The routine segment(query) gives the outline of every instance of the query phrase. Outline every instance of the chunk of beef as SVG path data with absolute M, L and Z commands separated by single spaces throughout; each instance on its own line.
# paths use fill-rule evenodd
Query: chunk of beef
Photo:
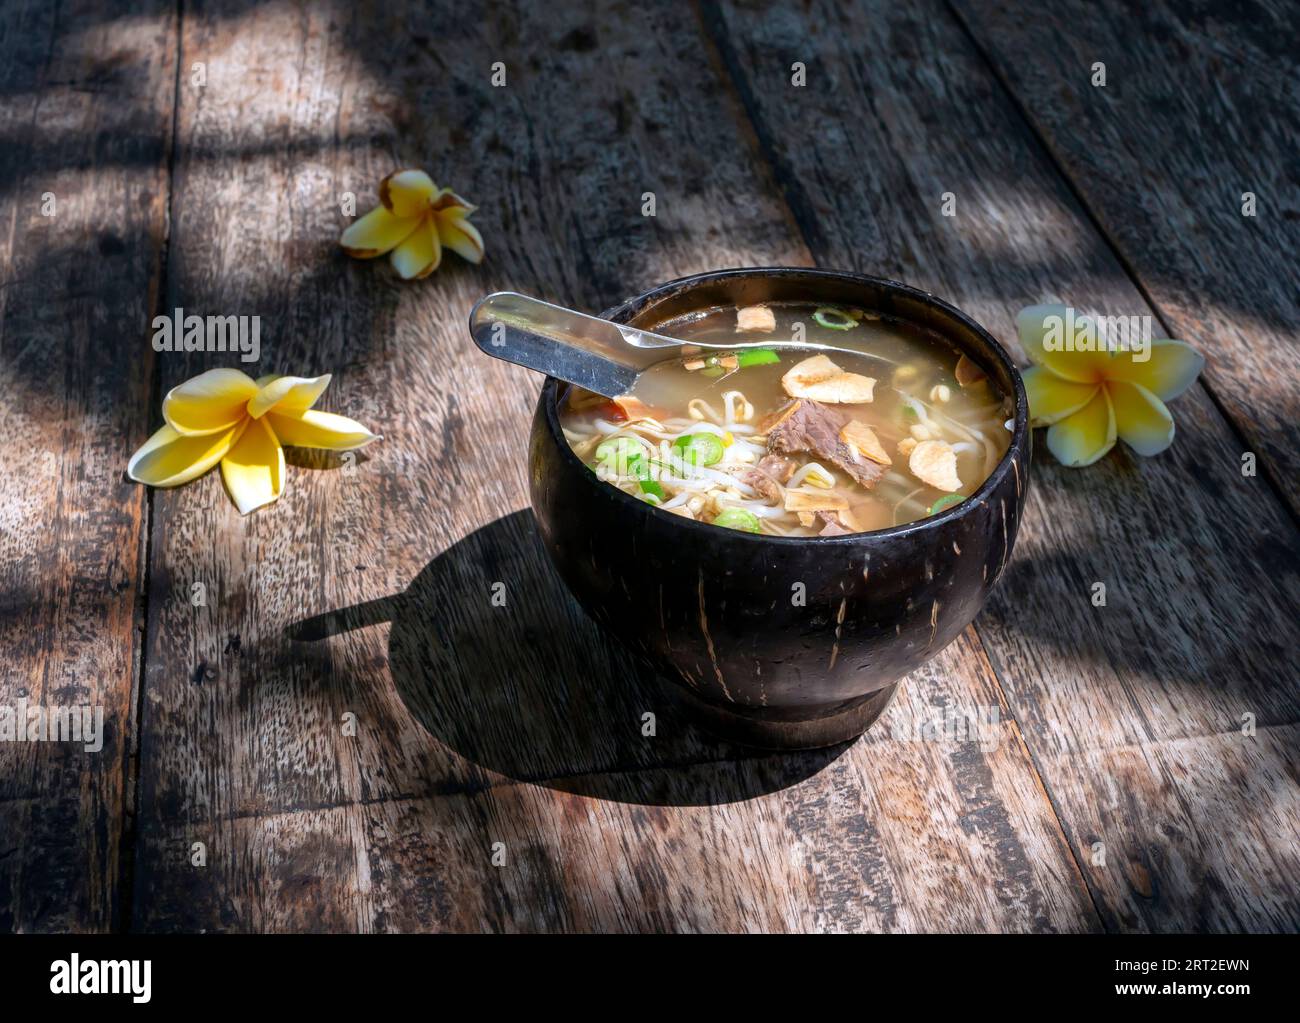
M 846 535 L 854 531 L 845 526 L 837 512 L 831 511 L 821 511 L 816 514 L 824 524 L 819 536 L 829 536 Z
M 795 460 L 782 455 L 767 453 L 753 467 L 745 471 L 741 476 L 742 481 L 750 485 L 769 501 L 779 501 L 781 493 L 780 486 L 790 479 L 796 467 Z
M 777 412 L 767 424 L 768 452 L 788 454 L 810 453 L 839 467 L 865 488 L 871 489 L 885 473 L 885 467 L 859 455 L 840 438 L 840 431 L 850 418 L 847 414 L 816 401 L 801 399 L 787 405 Z

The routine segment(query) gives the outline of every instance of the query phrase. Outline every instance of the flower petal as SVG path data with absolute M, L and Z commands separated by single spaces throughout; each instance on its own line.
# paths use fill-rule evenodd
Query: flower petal
M 235 427 L 219 434 L 183 435 L 167 424 L 155 432 L 143 446 L 132 455 L 127 468 L 128 477 L 138 482 L 157 487 L 170 487 L 189 482 L 211 469 L 231 449 L 243 427 L 242 423 Z
M 1077 383 L 1063 379 L 1042 366 L 1032 366 L 1021 372 L 1034 426 L 1049 426 L 1083 408 L 1095 394 L 1099 386 L 1094 383 Z
M 244 406 L 257 391 L 257 386 L 252 379 L 237 369 L 219 368 L 207 371 L 171 389 L 164 399 L 162 412 L 165 420 L 176 432 L 185 435 L 203 435 L 228 430 L 244 418 Z
M 403 279 L 416 279 L 426 277 L 438 268 L 441 258 L 441 243 L 431 217 L 426 217 L 420 223 L 419 227 L 393 251 L 390 259 L 393 266 Z
M 418 216 L 427 211 L 438 193 L 438 188 L 428 174 L 419 169 L 403 169 L 390 174 L 382 180 L 379 186 L 379 197 L 384 207 L 397 217 L 408 218 Z
M 1075 315 L 1064 305 L 1039 305 L 1021 309 L 1016 318 L 1019 339 L 1028 359 L 1067 380 L 1084 383 L 1095 383 L 1104 378 L 1110 355 L 1094 331 L 1090 338 L 1087 332 L 1091 321 Z M 1074 337 L 1065 336 L 1072 328 Z
M 477 210 L 477 206 L 469 203 L 448 187 L 440 190 L 432 203 L 432 207 L 435 212 L 449 212 L 464 216 L 467 216 Z
M 340 238 L 339 244 L 349 255 L 359 258 L 373 258 L 393 250 L 417 228 L 421 222 L 419 216 L 406 218 L 398 217 L 382 206 L 376 208 L 360 218 L 348 227 Z
M 221 472 L 227 488 L 242 515 L 277 500 L 281 493 L 285 467 L 283 448 L 265 419 L 254 419 L 249 422 L 242 435 L 221 461 Z
M 332 375 L 326 374 L 313 378 L 290 376 L 276 376 L 260 378 L 258 392 L 247 404 L 248 414 L 254 418 L 259 418 L 272 409 L 288 414 L 296 414 L 307 410 L 313 405 L 329 384 Z
M 1106 387 L 1100 387 L 1090 402 L 1078 411 L 1052 426 L 1047 433 L 1047 444 L 1050 451 L 1063 465 L 1074 467 L 1090 465 L 1106 455 L 1114 446 L 1117 434 L 1115 414 Z
M 1205 358 L 1186 342 L 1168 339 L 1151 340 L 1150 357 L 1143 362 L 1136 361 L 1133 352 L 1120 353 L 1113 361 L 1108 376 L 1112 379 L 1121 380 L 1142 386 L 1164 402 L 1180 396 L 1196 379 L 1205 364 Z
M 475 226 L 462 214 L 454 212 L 440 212 L 435 214 L 435 219 L 442 244 L 473 264 L 481 263 L 484 255 L 484 245 L 481 235 Z
M 1118 436 L 1139 454 L 1149 456 L 1157 454 L 1169 447 L 1174 438 L 1175 426 L 1172 416 L 1160 398 L 1142 385 L 1111 380 L 1107 386 L 1114 410 Z
M 354 420 L 340 415 L 319 411 L 309 410 L 295 416 L 280 414 L 278 409 L 270 418 L 272 428 L 283 445 L 343 451 L 358 448 L 380 438 Z

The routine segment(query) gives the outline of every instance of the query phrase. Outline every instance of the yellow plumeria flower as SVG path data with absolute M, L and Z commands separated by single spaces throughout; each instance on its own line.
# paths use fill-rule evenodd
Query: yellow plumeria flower
M 390 262 L 403 279 L 424 278 L 439 267 L 444 245 L 473 264 L 481 263 L 484 253 L 483 238 L 467 217 L 476 209 L 449 188 L 439 188 L 427 174 L 420 170 L 399 170 L 383 179 L 379 187 L 381 205 L 354 222 L 341 235 L 340 244 L 349 255 L 359 258 L 372 258 L 391 252 Z
M 219 463 L 226 486 L 242 515 L 279 499 L 286 467 L 282 445 L 342 451 L 358 448 L 379 437 L 348 417 L 311 409 L 332 377 L 265 376 L 255 381 L 237 369 L 211 369 L 170 390 L 162 404 L 165 423 L 131 458 L 127 470 L 130 479 L 156 487 L 172 487 L 191 481 Z
M 1063 305 L 1041 305 L 1023 309 L 1016 318 L 1020 343 L 1034 365 L 1022 373 L 1033 426 L 1048 426 L 1047 447 L 1062 464 L 1073 467 L 1087 466 L 1104 457 L 1121 438 L 1138 454 L 1149 456 L 1163 451 L 1173 442 L 1175 423 L 1164 403 L 1182 394 L 1197 379 L 1205 359 L 1183 340 L 1150 340 L 1149 357 L 1139 362 L 1140 350 L 1109 350 L 1103 345 L 1090 345 L 1095 350 L 1084 350 L 1086 322 L 1070 315 Z M 1075 323 L 1077 342 L 1070 351 L 1056 342 L 1062 324 Z

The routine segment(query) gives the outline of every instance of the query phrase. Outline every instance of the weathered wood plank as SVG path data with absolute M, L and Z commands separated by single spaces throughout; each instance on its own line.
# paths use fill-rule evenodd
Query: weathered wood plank
M 1300 195 L 1294 170 L 1300 146 L 1300 68 L 1294 4 L 1269 0 L 1240 4 L 1153 2 L 1137 11 L 1119 5 L 1068 2 L 1032 18 L 1002 0 L 959 0 L 956 9 L 1134 273 L 1173 335 L 1194 341 L 1210 354 L 1204 378 L 1293 509 L 1300 514 L 1300 300 L 1293 269 L 1300 261 Z M 1093 86 L 1093 63 L 1105 64 L 1106 86 Z M 1243 215 L 1250 193 L 1255 214 Z
M 0 750 L 0 930 L 103 931 L 121 922 L 124 834 L 130 830 L 131 764 L 145 494 L 122 476 L 130 439 L 142 436 L 147 423 L 152 361 L 147 329 L 157 293 L 166 220 L 167 160 L 174 64 L 175 11 L 166 4 L 6 3 L 0 14 L 0 364 L 4 470 L 0 475 L 0 706 L 9 723 Z M 90 752 L 85 742 L 14 742 L 29 724 L 28 707 L 53 711 L 102 712 L 102 748 Z
M 386 435 L 352 474 L 294 466 L 282 501 L 241 521 L 214 479 L 157 496 L 142 765 L 142 837 L 136 918 L 146 928 L 391 929 L 709 928 L 1088 929 L 1097 918 L 1022 744 L 1006 740 L 993 749 L 877 737 L 839 754 L 744 758 L 685 729 L 635 665 L 600 639 L 559 587 L 526 518 L 523 447 L 538 379 L 478 356 L 464 331 L 464 315 L 478 294 L 506 285 L 597 309 L 661 279 L 716 266 L 809 261 L 776 190 L 765 175 L 693 25 L 666 11 L 618 10 L 596 24 L 575 12 L 503 11 L 488 23 L 391 5 L 186 11 L 181 64 L 207 59 L 207 91 L 181 90 L 169 302 L 200 312 L 263 315 L 263 356 L 255 371 L 337 371 L 326 407 L 358 416 Z M 383 265 L 353 264 L 335 252 L 340 192 L 368 192 L 386 171 L 416 162 L 478 203 L 489 256 L 480 270 L 450 262 L 428 282 L 401 286 Z M 968 636 L 908 683 L 920 714 L 998 706 L 997 686 L 975 638 Z M 490 874 L 482 839 L 501 837 L 528 872 Z M 177 355 L 162 365 L 168 386 L 220 359 Z M 640 713 L 661 708 L 659 738 L 641 741 Z M 507 607 L 490 608 L 490 582 L 507 583 Z M 191 842 L 208 843 L 208 867 L 191 867 Z M 657 193 L 658 218 L 640 217 L 643 192 Z M 494 60 L 506 62 L 508 86 L 490 86 Z M 193 583 L 205 583 L 207 606 L 191 605 Z M 357 735 L 343 734 L 344 714 L 356 714 Z
M 1085 851 L 1086 869 L 1110 905 L 1124 898 L 1115 924 L 1131 930 L 1239 933 L 1272 930 L 1294 933 L 1297 926 L 1296 876 L 1300 876 L 1300 788 L 1297 784 L 1297 725 L 1263 726 L 1256 735 L 1245 736 L 1239 730 L 1124 746 L 1093 747 L 1044 757 L 1042 766 L 1076 839 Z
M 1300 692 L 1290 658 L 1300 628 L 1296 533 L 1287 513 L 1262 480 L 1241 477 L 1237 438 L 1200 387 L 1174 403 L 1180 434 L 1171 453 L 1145 461 L 1120 450 L 1089 470 L 1062 470 L 1042 449 L 1015 558 L 978 627 L 1109 928 L 1223 928 L 1294 929 L 1300 917 L 1295 888 L 1281 879 L 1297 872 L 1294 766 L 1283 744 L 1238 734 L 1244 712 L 1284 736 L 1297 720 Z M 1015 310 L 1038 301 L 1061 300 L 1105 312 L 1150 312 L 1103 240 L 1098 236 L 953 18 L 940 3 L 870 8 L 819 2 L 797 13 L 744 2 L 708 8 L 708 19 L 818 260 L 908 280 L 957 302 L 1013 346 Z M 1216 815 L 1256 791 L 1266 802 L 1250 813 L 1251 855 Z M 1131 750 L 1161 769 L 1123 771 L 1124 798 L 1098 805 Z M 1253 893 L 1232 911 L 1204 907 L 1205 890 Z M 789 67 L 798 59 L 808 65 L 807 87 L 791 87 Z M 1105 607 L 1091 603 L 1094 581 L 1108 586 Z M 956 196 L 956 217 L 940 215 L 945 192 Z M 1107 867 L 1093 862 L 1092 844 L 1108 847 Z M 1139 864 L 1150 877 L 1141 887 L 1128 879 Z
M 877 730 L 808 781 L 792 785 L 792 765 L 812 755 L 707 762 L 567 778 L 536 785 L 502 783 L 485 790 L 371 802 L 265 816 L 174 822 L 149 830 L 143 855 L 153 864 L 150 926 L 178 930 L 218 927 L 278 930 L 593 930 L 597 931 L 960 930 L 1087 928 L 1094 921 L 1053 819 L 1042 812 L 1041 792 L 1024 789 L 1023 746 L 1005 713 L 982 734 L 987 753 L 974 743 L 921 738 L 920 722 L 937 719 L 943 705 L 999 707 L 991 673 L 971 692 L 969 664 L 980 659 L 968 634 L 912 679 L 891 714 L 896 728 Z M 207 866 L 191 865 L 193 842 L 207 845 Z M 759 800 L 737 801 L 750 790 L 770 792 Z

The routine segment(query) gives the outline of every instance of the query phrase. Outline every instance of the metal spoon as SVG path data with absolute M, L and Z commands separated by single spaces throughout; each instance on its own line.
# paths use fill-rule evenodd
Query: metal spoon
M 533 369 L 610 398 L 629 394 L 642 372 L 672 355 L 664 351 L 687 344 L 700 349 L 725 351 L 752 348 L 795 348 L 800 350 L 849 352 L 859 356 L 869 355 L 859 349 L 785 339 L 749 340 L 726 343 L 685 341 L 589 315 L 513 292 L 495 292 L 477 301 L 469 316 L 469 330 L 475 342 L 487 355 Z

